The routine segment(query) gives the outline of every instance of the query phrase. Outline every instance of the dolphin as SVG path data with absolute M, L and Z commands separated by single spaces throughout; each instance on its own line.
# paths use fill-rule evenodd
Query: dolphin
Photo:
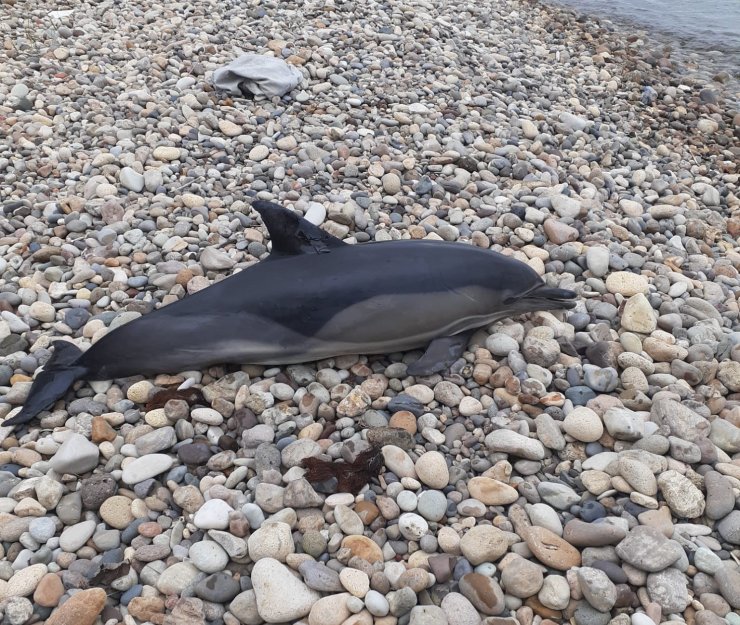
M 409 240 L 349 245 L 289 210 L 271 202 L 255 201 L 252 205 L 266 225 L 273 246 L 268 258 L 192 295 L 136 319 L 108 333 L 83 352 L 70 341 L 54 341 L 52 355 L 34 381 L 23 409 L 0 425 L 25 424 L 65 395 L 77 380 L 103 380 L 202 369 L 215 364 L 248 364 L 281 365 L 312 361 L 348 354 L 382 354 L 427 347 L 425 354 L 407 368 L 408 375 L 421 376 L 443 371 L 461 356 L 474 330 L 506 317 L 539 310 L 573 309 L 574 291 L 549 287 L 527 264 L 486 249 L 460 243 Z

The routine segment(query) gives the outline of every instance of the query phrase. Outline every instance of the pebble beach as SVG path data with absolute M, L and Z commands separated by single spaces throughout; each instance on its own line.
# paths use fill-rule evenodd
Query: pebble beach
M 529 0 L 354 2 L 79 0 L 64 2 L 0 0 L 0 624 L 5 625 L 259 625 L 266 623 L 318 625 L 740 625 L 740 113 L 729 75 L 684 65 L 646 35 Z M 84 349 L 118 326 L 205 288 L 269 256 L 269 236 L 250 203 L 254 199 L 278 201 L 348 243 L 430 238 L 492 249 L 526 262 L 550 284 L 578 292 L 574 311 L 536 313 L 500 322 L 476 332 L 465 355 L 442 375 L 412 377 L 405 370 L 422 352 L 347 356 L 286 367 L 242 366 L 82 384 L 38 420 L 15 429 L 1 424 L 24 404 L 35 371 L 49 359 L 52 340 L 69 340 Z M 282 98 L 238 98 L 214 90 L 211 73 L 246 52 L 280 57 L 303 72 L 303 84 Z M 357 495 L 305 479 L 307 457 L 351 463 L 372 446 L 382 450 L 383 467 Z

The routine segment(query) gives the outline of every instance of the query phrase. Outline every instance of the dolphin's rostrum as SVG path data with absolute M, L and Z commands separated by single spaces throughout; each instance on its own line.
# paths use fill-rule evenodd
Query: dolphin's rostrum
M 548 287 L 528 265 L 492 251 L 459 243 L 424 241 L 401 241 L 348 245 L 279 205 L 258 200 L 251 205 L 260 213 L 273 243 L 269 258 L 178 302 L 162 307 L 110 332 L 84 352 L 69 341 L 55 341 L 53 355 L 35 379 L 23 409 L 0 425 L 14 425 L 28 422 L 60 399 L 77 380 L 99 380 L 201 369 L 214 364 L 291 364 L 347 354 L 381 354 L 428 346 L 425 354 L 408 368 L 409 375 L 426 375 L 444 370 L 461 356 L 472 331 L 506 317 L 532 311 L 573 308 L 574 291 Z

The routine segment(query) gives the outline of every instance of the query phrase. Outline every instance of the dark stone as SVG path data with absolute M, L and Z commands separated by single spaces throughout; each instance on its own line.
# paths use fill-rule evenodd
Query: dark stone
M 582 520 L 589 522 L 602 518 L 606 516 L 606 510 L 602 504 L 594 500 L 590 500 L 585 502 L 581 505 L 580 514 Z
M 238 581 L 234 579 L 230 573 L 224 571 L 220 571 L 209 576 L 194 585 L 194 592 L 200 599 L 214 603 L 227 603 L 234 599 L 242 590 Z
M 109 475 L 105 474 L 96 474 L 82 481 L 80 491 L 83 505 L 86 509 L 93 510 L 98 510 L 105 500 L 115 495 L 118 490 L 117 482 Z
M 596 560 L 591 565 L 591 566 L 604 572 L 614 584 L 623 584 L 627 583 L 627 577 L 622 568 L 616 563 L 604 560 Z
M 6 357 L 13 353 L 26 351 L 28 347 L 28 341 L 24 338 L 18 335 L 10 334 L 1 341 L 0 342 L 0 357 Z
M 411 412 L 418 417 L 425 413 L 427 411 L 420 402 L 407 394 L 402 393 L 391 399 L 387 406 L 387 410 L 391 413 L 393 413 L 405 410 Z
M 83 308 L 71 308 L 66 311 L 64 319 L 65 323 L 73 330 L 78 330 L 90 319 L 90 313 Z
M 201 443 L 187 443 L 178 448 L 177 453 L 178 457 L 183 464 L 193 466 L 198 466 L 206 464 L 213 454 L 212 453 L 208 445 Z

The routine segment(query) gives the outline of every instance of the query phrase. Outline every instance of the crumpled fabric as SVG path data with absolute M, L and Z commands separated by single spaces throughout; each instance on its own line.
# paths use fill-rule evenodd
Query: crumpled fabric
M 303 76 L 299 69 L 278 58 L 253 54 L 244 54 L 225 66 L 214 71 L 213 76 L 214 86 L 233 95 L 244 96 L 264 95 L 270 97 L 284 95 L 293 89 L 302 82 Z

